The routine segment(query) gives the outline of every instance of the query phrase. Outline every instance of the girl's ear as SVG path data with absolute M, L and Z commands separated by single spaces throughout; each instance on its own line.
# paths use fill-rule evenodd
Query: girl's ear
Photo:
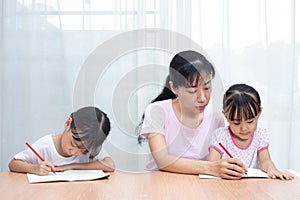
M 258 118 L 259 118 L 261 113 L 262 113 L 263 107 L 262 108 L 261 106 L 260 111 L 258 114 Z
M 173 81 L 169 81 L 170 88 L 173 93 L 177 96 L 177 90 L 174 85 Z
M 72 119 L 70 116 L 66 121 L 64 125 L 64 127 L 65 129 L 70 128 L 72 120 Z
M 225 112 L 223 110 L 222 112 L 227 122 L 229 123 L 229 119 L 227 117 Z

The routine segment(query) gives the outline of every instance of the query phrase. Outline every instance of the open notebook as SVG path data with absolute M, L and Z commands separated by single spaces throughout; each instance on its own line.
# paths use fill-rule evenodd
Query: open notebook
M 270 177 L 266 173 L 259 169 L 249 168 L 248 169 L 248 173 L 243 176 L 243 178 L 268 178 Z M 219 178 L 221 177 L 218 177 L 210 175 L 203 174 L 199 174 L 199 177 L 202 179 L 206 179 Z
M 41 176 L 33 174 L 27 173 L 27 176 L 29 183 L 33 183 L 50 182 L 69 181 L 82 181 L 95 180 L 105 178 L 109 176 L 110 175 L 109 173 L 105 173 L 101 170 L 67 170 L 69 171 L 60 172 L 56 172 L 55 174 L 51 172 L 46 176 Z

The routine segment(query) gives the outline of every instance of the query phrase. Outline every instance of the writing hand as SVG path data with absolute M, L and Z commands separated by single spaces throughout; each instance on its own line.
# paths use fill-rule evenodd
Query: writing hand
M 239 160 L 235 158 L 224 158 L 226 159 L 221 159 L 219 162 L 219 176 L 225 179 L 241 179 L 244 174 L 247 173 L 247 167 Z
M 51 171 L 54 172 L 55 172 L 55 167 L 52 165 L 53 164 L 47 161 L 43 161 L 37 166 L 36 173 L 36 174 L 41 175 L 48 175 L 50 171 L 51 173 Z

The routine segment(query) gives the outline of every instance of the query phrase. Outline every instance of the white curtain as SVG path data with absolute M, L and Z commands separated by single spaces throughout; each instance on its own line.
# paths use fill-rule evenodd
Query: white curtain
M 73 110 L 86 104 L 98 106 L 108 114 L 112 122 L 112 131 L 105 145 L 116 163 L 118 170 L 141 171 L 144 166 L 147 147 L 137 145 L 135 129 L 146 106 L 161 90 L 168 68 L 168 64 L 176 50 L 196 43 L 205 51 L 216 67 L 221 82 L 213 88 L 219 97 L 232 83 L 246 83 L 252 85 L 261 93 L 263 112 L 259 123 L 270 131 L 270 151 L 274 162 L 280 168 L 300 171 L 300 164 L 297 147 L 300 143 L 300 109 L 299 79 L 300 73 L 300 45 L 300 2 L 295 0 L 278 0 L 274 1 L 260 0 L 231 1 L 227 0 L 74 0 L 2 0 L 0 4 L 0 49 L 0 87 L 1 91 L 0 108 L 0 170 L 7 170 L 7 164 L 14 154 L 26 148 L 25 141 L 33 142 L 44 135 L 61 133 L 66 119 Z M 162 32 L 171 37 L 159 37 Z M 180 44 L 182 40 L 192 44 Z M 222 103 L 214 100 L 215 105 Z M 100 65 L 91 66 L 96 63 Z

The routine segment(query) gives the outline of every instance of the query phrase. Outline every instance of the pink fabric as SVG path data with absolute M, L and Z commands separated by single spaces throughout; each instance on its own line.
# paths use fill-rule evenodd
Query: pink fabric
M 247 167 L 252 168 L 260 168 L 258 157 L 258 153 L 262 151 L 263 150 L 268 149 L 269 143 L 269 137 L 267 133 L 266 129 L 261 128 L 257 128 L 255 132 L 253 133 L 251 141 L 247 147 L 243 148 L 237 145 L 232 136 L 228 127 L 223 127 L 216 130 L 211 138 L 210 147 L 215 149 L 221 154 L 222 158 L 229 157 L 223 150 L 219 145 L 218 143 L 221 142 L 226 149 L 230 152 L 233 157 L 237 158 L 243 162 Z M 222 153 L 219 152 L 221 151 Z
M 144 122 L 142 126 L 141 135 L 142 136 L 147 138 L 149 133 L 154 133 L 163 134 L 165 137 L 169 152 L 172 155 L 185 158 L 199 160 L 207 160 L 209 143 L 210 137 L 214 130 L 219 127 L 224 126 L 224 119 L 222 115 L 217 113 L 213 112 L 212 105 L 207 106 L 204 112 L 204 118 L 202 122 L 198 128 L 194 129 L 185 126 L 181 124 L 174 113 L 171 100 L 166 100 L 157 102 L 151 104 L 146 108 Z M 146 168 L 148 170 L 158 170 L 157 165 L 150 154 L 150 159 L 149 163 Z

